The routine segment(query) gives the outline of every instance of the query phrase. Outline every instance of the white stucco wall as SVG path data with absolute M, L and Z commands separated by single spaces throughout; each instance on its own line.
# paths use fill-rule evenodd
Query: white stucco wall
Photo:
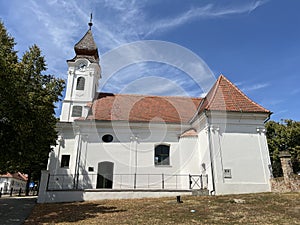
M 78 178 L 79 182 L 79 187 L 86 188 L 96 188 L 98 166 L 100 162 L 112 162 L 114 166 L 113 171 L 114 175 L 113 189 L 119 189 L 134 188 L 134 175 L 136 172 L 136 188 L 148 188 L 156 189 L 160 188 L 171 189 L 189 189 L 189 173 L 199 174 L 200 172 L 198 161 L 199 157 L 199 152 L 197 149 L 197 138 L 191 139 L 188 138 L 182 139 L 180 145 L 179 137 L 181 130 L 187 128 L 176 125 L 133 124 L 130 129 L 122 123 L 113 124 L 107 123 L 101 123 L 81 124 L 80 129 L 70 123 L 60 131 L 63 138 L 63 143 L 59 142 L 52 154 L 48 169 L 51 174 L 69 174 L 70 178 L 63 179 L 71 181 L 77 171 L 76 166 L 76 160 L 80 161 L 79 170 L 79 174 L 89 174 L 89 180 L 80 175 Z M 170 145 L 170 165 L 157 166 L 154 162 L 154 152 L 155 146 L 161 144 Z M 60 162 L 62 154 L 70 154 L 70 164 L 69 168 L 60 168 Z M 102 136 L 110 133 L 114 138 L 112 143 L 103 143 Z M 60 182 L 54 179 L 62 179 L 60 178 L 54 178 L 53 182 Z M 89 167 L 94 169 L 89 172 Z M 67 186 L 61 184 L 62 188 Z M 164 184 L 161 183 L 164 179 Z
M 178 130 L 169 129 L 169 132 L 165 132 L 163 129 L 151 128 L 150 132 L 148 128 L 132 129 L 129 133 L 127 129 L 128 128 L 116 127 L 116 124 L 113 129 L 109 128 L 103 129 L 97 129 L 97 133 L 91 134 L 90 133 L 87 147 L 88 153 L 82 163 L 84 165 L 95 168 L 94 172 L 97 173 L 98 163 L 106 161 L 113 162 L 114 164 L 114 175 L 115 173 L 113 188 L 133 188 L 134 184 L 134 179 L 133 175 L 137 172 L 136 188 L 162 188 L 162 173 L 169 182 L 165 183 L 166 187 L 164 188 L 177 188 L 180 183 L 178 178 L 176 185 L 176 178 L 172 178 L 170 175 L 181 173 L 180 166 L 180 154 L 178 134 Z M 170 145 L 170 165 L 156 166 L 154 162 L 154 147 L 159 144 Z M 111 143 L 103 143 L 102 138 L 104 134 L 112 134 L 115 140 Z M 134 135 L 138 139 L 132 138 Z
M 24 191 L 26 187 L 26 181 L 25 181 L 10 177 L 0 177 L 0 188 L 2 191 L 2 193 L 6 193 L 5 194 L 10 192 L 13 187 L 14 192 L 15 191 L 17 191 L 21 188 Z
M 96 188 L 98 167 L 100 162 L 113 162 L 113 189 L 132 189 L 136 185 L 135 189 L 189 189 L 189 174 L 199 174 L 207 175 L 208 190 L 213 194 L 248 193 L 270 191 L 270 186 L 269 182 L 270 174 L 269 168 L 270 162 L 264 129 L 264 122 L 265 115 L 230 113 L 224 115 L 219 113 L 214 115 L 202 115 L 193 123 L 193 127 L 198 130 L 198 136 L 179 138 L 183 131 L 192 128 L 188 125 L 179 125 L 152 123 L 148 124 L 144 123 L 127 124 L 126 122 L 86 122 L 80 121 L 73 123 L 60 123 L 60 133 L 64 140 L 56 146 L 48 167 L 51 174 L 70 174 L 63 181 L 53 178 L 53 182 L 62 187 L 71 187 L 76 179 L 79 188 Z M 170 145 L 170 165 L 156 166 L 154 162 L 154 147 L 159 144 Z M 70 168 L 60 168 L 60 160 L 62 154 L 70 154 Z M 107 134 L 113 135 L 113 143 L 104 143 L 101 138 Z M 224 169 L 229 169 L 231 173 L 231 178 L 224 178 Z M 78 172 L 80 174 L 77 178 L 73 176 Z M 59 184 L 69 182 L 69 186 Z M 137 174 L 135 183 L 133 174 Z M 80 162 L 76 168 L 76 161 Z M 86 173 L 90 176 L 81 176 Z M 89 167 L 94 169 L 89 172 Z
M 264 125 L 262 117 L 251 117 L 251 115 L 245 118 L 240 118 L 244 115 L 235 114 L 228 114 L 225 123 L 222 117 L 215 116 L 213 122 L 210 123 L 211 147 L 213 158 L 216 194 L 225 194 L 263 192 L 270 191 L 270 173 L 269 168 L 270 162 L 267 144 L 265 134 L 263 131 Z M 226 178 L 225 176 L 225 170 L 230 170 L 231 177 Z
M 180 161 L 178 162 L 180 166 L 179 169 L 181 173 L 188 174 L 200 174 L 201 172 L 199 162 L 200 155 L 199 152 L 199 145 L 197 136 L 188 136 L 186 137 L 181 137 L 179 143 L 179 155 Z
M 82 117 L 86 117 L 88 115 L 89 107 L 87 107 L 87 103 L 92 102 L 95 97 L 96 92 L 98 87 L 98 81 L 101 77 L 101 66 L 97 63 L 91 63 L 86 59 L 78 59 L 74 62 L 72 61 L 68 61 L 68 79 L 65 98 L 62 105 L 62 109 L 60 119 L 60 121 L 65 122 L 73 122 L 76 117 L 72 117 L 72 106 L 82 106 Z M 85 80 L 84 90 L 76 90 L 77 80 L 79 77 L 83 77 Z M 78 67 L 83 61 L 87 66 L 87 67 L 83 69 L 79 69 Z

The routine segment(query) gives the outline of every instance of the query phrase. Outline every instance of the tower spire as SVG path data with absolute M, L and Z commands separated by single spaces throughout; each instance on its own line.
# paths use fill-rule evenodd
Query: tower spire
M 89 30 L 91 30 L 92 24 L 93 26 L 92 19 L 92 12 L 90 15 L 90 22 L 88 24 L 89 26 Z

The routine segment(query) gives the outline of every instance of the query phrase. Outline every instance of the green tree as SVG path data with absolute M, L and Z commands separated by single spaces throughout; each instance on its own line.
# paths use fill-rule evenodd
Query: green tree
M 28 194 L 28 186 L 32 176 L 39 177 L 40 170 L 46 168 L 48 155 L 51 150 L 51 146 L 55 145 L 57 136 L 55 128 L 57 120 L 54 114 L 55 107 L 54 103 L 60 100 L 61 94 L 64 87 L 64 81 L 53 76 L 42 74 L 47 70 L 45 60 L 38 46 L 34 45 L 25 53 L 20 61 L 18 61 L 16 53 L 13 49 L 15 44 L 12 37 L 8 35 L 2 22 L 0 25 L 1 33 L 0 60 L 0 74 L 1 78 L 0 87 L 0 111 L 1 115 L 0 120 L 0 144 L 1 142 L 0 172 L 13 172 L 20 171 L 28 174 L 29 178 L 26 190 Z
M 282 176 L 281 164 L 279 157 L 280 152 L 288 150 L 291 155 L 291 162 L 293 167 L 293 171 L 296 172 L 300 171 L 300 123 L 292 120 L 283 120 L 280 122 L 270 121 L 266 123 L 268 145 L 270 153 L 270 157 L 272 162 L 273 173 L 275 177 Z
M 15 138 L 18 139 L 19 131 L 18 133 L 17 128 L 15 125 L 15 120 L 18 120 L 24 110 L 22 108 L 23 104 L 22 99 L 23 96 L 19 95 L 17 91 L 18 87 L 22 86 L 22 79 L 18 74 L 19 67 L 17 53 L 14 49 L 15 43 L 13 37 L 7 34 L 7 32 L 2 22 L 0 22 L 0 90 L 0 141 L 1 145 L 0 160 L 0 172 L 7 172 L 4 170 L 9 170 L 11 152 L 16 152 L 17 148 Z

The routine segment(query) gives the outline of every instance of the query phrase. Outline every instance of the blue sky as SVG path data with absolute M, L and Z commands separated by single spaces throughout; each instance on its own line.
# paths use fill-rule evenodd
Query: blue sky
M 67 67 L 66 60 L 74 57 L 74 44 L 78 42 L 88 29 L 89 13 L 93 13 L 93 26 L 92 30 L 101 55 L 127 43 L 144 40 L 158 40 L 175 43 L 188 49 L 199 56 L 207 65 L 217 78 L 222 73 L 253 100 L 262 105 L 273 112 L 271 119 L 278 120 L 288 118 L 300 121 L 300 103 L 299 99 L 300 91 L 300 31 L 299 27 L 300 15 L 300 1 L 296 0 L 283 1 L 279 0 L 259 1 L 251 0 L 235 1 L 225 0 L 221 1 L 159 0 L 140 1 L 118 0 L 62 1 L 50 0 L 43 1 L 33 0 L 22 1 L 16 0 L 0 0 L 0 16 L 8 31 L 15 39 L 17 43 L 16 48 L 21 56 L 31 45 L 36 44 L 41 48 L 48 65 L 48 73 L 67 79 Z M 144 94 L 175 95 L 181 95 L 202 96 L 203 92 L 198 86 L 181 71 L 166 64 L 151 62 L 128 66 L 108 80 L 100 90 L 114 92 L 132 92 Z M 180 85 L 184 91 L 179 92 L 170 85 L 164 84 L 164 79 Z M 155 84 L 148 83 L 146 78 L 153 75 L 160 78 Z M 145 82 L 139 82 L 132 89 L 128 84 L 137 79 Z

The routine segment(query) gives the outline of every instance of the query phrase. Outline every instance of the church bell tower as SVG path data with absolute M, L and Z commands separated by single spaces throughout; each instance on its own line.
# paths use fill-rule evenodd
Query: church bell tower
M 61 122 L 72 122 L 76 119 L 81 118 L 86 118 L 89 111 L 89 107 L 90 103 L 94 100 L 98 87 L 98 82 L 101 77 L 101 68 L 99 62 L 99 58 L 98 49 L 96 45 L 93 37 L 91 28 L 92 26 L 92 14 L 91 19 L 89 23 L 89 29 L 80 41 L 76 45 L 75 43 L 74 49 L 76 54 L 74 58 L 70 60 L 67 60 L 68 66 L 68 76 L 66 88 L 66 93 L 65 97 L 63 101 L 61 114 L 60 119 Z

